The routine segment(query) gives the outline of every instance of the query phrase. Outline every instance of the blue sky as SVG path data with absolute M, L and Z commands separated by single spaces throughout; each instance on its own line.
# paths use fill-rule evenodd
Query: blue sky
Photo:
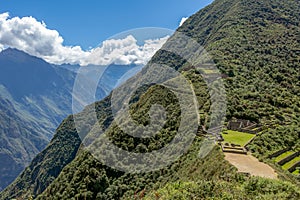
M 9 12 L 10 17 L 17 17 L 32 16 L 39 21 L 44 21 L 49 29 L 56 29 L 64 39 L 64 45 L 68 45 L 73 46 L 77 45 L 85 49 L 96 46 L 113 35 L 130 29 L 144 27 L 159 27 L 171 29 L 176 29 L 182 17 L 188 17 L 213 1 L 211 0 L 83 0 L 24 0 L 0 0 L 0 13 Z

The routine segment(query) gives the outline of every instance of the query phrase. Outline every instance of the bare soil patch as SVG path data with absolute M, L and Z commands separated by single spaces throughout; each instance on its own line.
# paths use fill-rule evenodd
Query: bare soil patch
M 259 160 L 251 155 L 246 155 L 230 153 L 224 153 L 225 155 L 225 159 L 228 161 L 237 168 L 239 172 L 248 173 L 252 175 L 252 176 L 256 176 L 268 178 L 273 179 L 277 179 L 277 175 L 274 169 L 272 168 L 268 165 L 259 161 Z

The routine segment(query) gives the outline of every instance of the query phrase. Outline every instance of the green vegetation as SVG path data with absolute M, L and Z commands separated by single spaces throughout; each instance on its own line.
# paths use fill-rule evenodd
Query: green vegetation
M 26 164 L 30 163 L 32 158 L 47 145 L 47 139 L 41 135 L 40 135 L 36 128 L 36 123 L 21 116 L 20 114 L 13 105 L 11 101 L 7 100 L 6 98 L 2 98 L 1 83 L 0 85 L 0 144 L 0 162 L 1 160 L 0 169 L 0 191 L 9 185 L 19 174 L 25 167 Z M 27 139 L 31 137 L 31 140 Z
M 221 181 L 217 182 L 213 181 L 185 182 L 176 182 L 167 184 L 166 186 L 149 194 L 144 198 L 140 199 L 150 200 L 157 199 L 163 200 L 176 199 L 182 200 L 193 199 L 205 199 L 214 200 L 233 199 L 231 200 L 238 199 L 297 199 L 299 196 L 299 192 L 298 188 L 289 183 L 275 180 L 268 180 L 260 178 L 250 178 L 243 183 L 239 185 Z M 140 196 L 143 194 L 139 194 Z
M 279 126 L 265 130 L 255 138 L 254 138 L 253 142 L 249 145 L 250 150 L 257 156 L 262 158 L 266 158 L 273 153 L 280 150 L 288 148 L 295 149 L 299 148 L 300 140 L 300 129 L 298 125 L 290 124 L 292 125 Z
M 300 162 L 300 156 L 297 157 L 286 163 L 281 167 L 285 170 L 287 170 L 297 163 Z
M 0 167 L 0 191 L 13 182 L 23 170 L 27 167 L 37 154 L 43 150 L 49 143 L 58 126 L 71 112 L 71 96 L 69 91 L 72 91 L 75 74 L 62 68 L 55 67 L 38 58 L 29 55 L 19 50 L 8 48 L 0 52 L 0 65 L 1 67 L 0 80 L 0 158 L 1 162 Z M 17 73 L 21 77 L 15 78 Z
M 88 199 L 119 199 L 123 197 L 125 199 L 132 199 L 136 194 L 145 190 L 149 191 L 163 187 L 166 183 L 178 180 L 191 181 L 200 179 L 205 180 L 217 180 L 222 179 L 234 182 L 237 180 L 244 178 L 236 173 L 236 170 L 225 161 L 222 154 L 218 148 L 215 148 L 207 159 L 199 159 L 198 156 L 200 140 L 197 140 L 188 153 L 179 160 L 170 166 L 158 171 L 145 174 L 125 174 L 108 168 L 102 165 L 91 157 L 88 153 L 83 153 L 78 157 L 68 166 L 64 169 L 62 173 L 38 199 L 69 199 L 76 195 L 79 199 L 84 198 L 86 194 Z M 74 178 L 74 173 L 86 177 L 84 181 L 77 182 L 78 180 L 76 175 Z M 68 183 L 67 187 L 63 186 Z M 82 192 L 77 192 L 79 190 Z
M 58 176 L 60 172 L 67 164 L 73 160 L 76 154 L 81 142 L 75 130 L 73 119 L 72 117 L 68 117 L 61 125 L 58 129 L 57 133 L 45 150 L 38 154 L 32 162 L 10 186 L 3 191 L 2 191 L 1 195 L 8 199 L 12 199 L 18 197 L 23 196 L 23 198 L 32 196 L 37 193 L 44 191 L 49 184 Z
M 289 151 L 285 152 L 278 156 L 274 159 L 273 160 L 277 163 L 288 157 L 293 155 L 294 154 L 298 151 L 299 151 L 299 147 L 300 146 L 296 145 L 295 148 Z M 299 162 L 300 162 L 300 156 L 296 157 L 289 161 L 285 163 L 281 166 L 282 169 L 287 171 L 288 170 L 292 167 Z M 297 167 L 296 170 L 293 171 L 292 174 L 297 175 L 299 174 L 299 170 Z
M 245 146 L 249 141 L 253 139 L 256 135 L 247 133 L 240 132 L 236 131 L 229 130 L 225 131 L 224 131 L 222 135 L 224 139 L 224 143 L 237 144 L 235 145 Z
M 260 0 L 216 0 L 214 3 L 191 17 L 177 30 L 195 39 L 210 52 L 217 66 L 224 75 L 228 99 L 227 119 L 236 118 L 247 119 L 258 122 L 269 128 L 257 136 L 249 146 L 251 152 L 265 161 L 269 155 L 276 151 L 290 147 L 295 147 L 300 144 L 300 103 L 299 65 L 300 33 L 300 1 Z M 300 199 L 299 187 L 283 180 L 274 181 L 261 178 L 250 178 L 236 172 L 236 169 L 227 162 L 217 146 L 206 158 L 202 159 L 198 157 L 201 138 L 197 138 L 187 153 L 172 164 L 157 171 L 143 174 L 128 174 L 109 168 L 93 158 L 89 153 L 82 150 L 78 152 L 76 157 L 60 171 L 59 176 L 53 180 L 46 190 L 37 192 L 33 195 L 39 199 L 133 199 L 138 196 L 155 199 L 157 195 L 161 195 L 165 199 L 252 199 Z M 163 105 L 168 112 L 166 125 L 156 136 L 144 139 L 134 138 L 124 132 L 112 121 L 110 107 L 110 97 L 95 104 L 100 125 L 105 127 L 105 132 L 114 144 L 128 151 L 135 152 L 150 152 L 166 145 L 175 136 L 180 120 L 180 110 L 176 97 L 168 90 L 161 86 L 151 86 L 140 89 L 132 99 L 130 103 L 132 117 L 140 124 L 149 124 L 148 112 L 152 104 L 159 103 Z M 200 108 L 200 125 L 208 126 L 210 102 L 206 87 L 199 72 L 191 67 L 187 61 L 172 53 L 161 50 L 154 56 L 150 62 L 172 66 L 185 75 L 193 85 Z M 61 146 L 51 152 L 54 154 L 66 151 Z M 186 49 L 188 44 L 180 44 L 182 49 Z M 92 122 L 86 127 L 92 128 L 96 122 Z M 16 188 L 12 187 L 8 191 L 13 194 Z M 41 162 L 45 163 L 50 156 L 43 158 Z M 283 176 L 279 178 L 296 181 Z M 48 170 L 49 166 L 45 167 L 39 171 Z M 65 134 L 64 132 L 58 132 L 57 136 Z M 20 184 L 27 181 L 20 178 Z M 49 160 L 51 165 L 57 160 Z M 61 130 L 64 126 L 68 132 L 66 125 L 62 125 Z M 28 192 L 31 188 L 24 187 Z M 62 138 L 62 142 L 67 138 Z M 157 75 L 161 74 L 158 70 Z
M 294 153 L 296 153 L 292 151 L 288 151 L 284 153 L 277 157 L 276 157 L 274 161 L 277 162 L 278 162 L 287 157 L 293 154 Z
M 295 175 L 300 175 L 300 169 L 296 169 L 293 173 Z
M 78 135 L 75 126 L 73 116 L 67 117 L 58 128 L 54 137 L 51 141 L 49 145 L 39 154 L 38 154 L 32 162 L 19 176 L 8 188 L 1 192 L 0 199 L 10 199 L 22 196 L 22 198 L 25 198 L 39 194 L 45 190 L 57 177 L 65 166 L 69 164 L 75 157 L 79 149 L 81 144 L 81 140 Z M 104 129 L 108 126 L 112 120 L 111 113 L 108 101 L 109 97 L 106 97 L 101 103 L 93 104 L 89 106 L 82 112 L 77 115 L 80 116 L 88 116 L 91 110 L 95 108 L 96 105 L 97 113 L 102 116 L 103 120 L 102 123 Z

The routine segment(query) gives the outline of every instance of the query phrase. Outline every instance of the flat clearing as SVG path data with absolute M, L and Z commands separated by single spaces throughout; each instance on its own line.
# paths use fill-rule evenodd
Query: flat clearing
M 252 176 L 256 176 L 268 178 L 273 179 L 277 179 L 277 175 L 273 168 L 272 168 L 268 165 L 259 161 L 258 159 L 250 155 L 245 155 L 230 153 L 224 153 L 225 155 L 225 159 L 228 161 L 238 169 L 238 172 L 248 173 L 252 175 Z
M 257 135 L 245 133 L 236 131 L 228 130 L 223 133 L 222 134 L 223 137 L 225 141 L 223 142 L 228 143 L 229 143 L 238 145 L 243 146 L 247 144 L 247 142 L 248 142 L 256 136 Z

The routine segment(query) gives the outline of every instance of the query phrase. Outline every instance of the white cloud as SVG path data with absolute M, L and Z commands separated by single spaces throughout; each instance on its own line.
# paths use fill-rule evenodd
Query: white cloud
M 0 44 L 0 52 L 5 49 L 4 45 Z
M 42 58 L 51 63 L 57 64 L 61 64 L 65 63 L 85 65 L 91 64 L 102 65 L 107 65 L 112 63 L 119 64 L 146 64 L 154 54 L 166 41 L 169 37 L 153 40 L 147 40 L 144 45 L 140 46 L 138 45 L 136 40 L 133 36 L 129 36 L 123 39 L 115 40 L 108 40 L 103 42 L 102 46 L 88 51 L 82 50 L 80 46 L 64 46 L 63 43 L 64 40 L 56 30 L 51 30 L 47 28 L 45 23 L 37 21 L 34 17 L 28 17 L 18 18 L 20 17 L 9 18 L 9 13 L 0 14 L 0 51 L 7 47 L 16 48 L 32 55 Z
M 85 52 L 78 46 L 72 47 L 63 45 L 63 39 L 56 30 L 47 29 L 46 25 L 42 22 L 38 22 L 35 18 L 31 17 L 27 17 L 19 18 L 20 17 L 9 18 L 9 13 L 0 14 L 0 45 L 8 47 L 16 48 L 23 51 L 35 56 L 40 57 L 52 63 L 62 63 L 66 62 L 70 63 L 75 64 L 79 58 L 82 58 L 86 56 L 87 52 Z
M 189 18 L 187 17 L 183 17 L 180 22 L 179 27 L 183 25 L 183 23 Z
M 91 50 L 90 54 L 82 64 L 84 65 L 88 64 L 103 65 L 107 65 L 113 63 L 122 65 L 126 65 L 134 63 L 135 64 L 145 64 L 148 62 L 158 49 L 160 49 L 167 40 L 169 36 L 159 39 L 153 40 L 146 40 L 144 46 L 139 46 L 136 39 L 131 35 L 130 35 L 125 38 L 116 40 L 117 39 L 113 39 L 103 42 L 101 47 Z

